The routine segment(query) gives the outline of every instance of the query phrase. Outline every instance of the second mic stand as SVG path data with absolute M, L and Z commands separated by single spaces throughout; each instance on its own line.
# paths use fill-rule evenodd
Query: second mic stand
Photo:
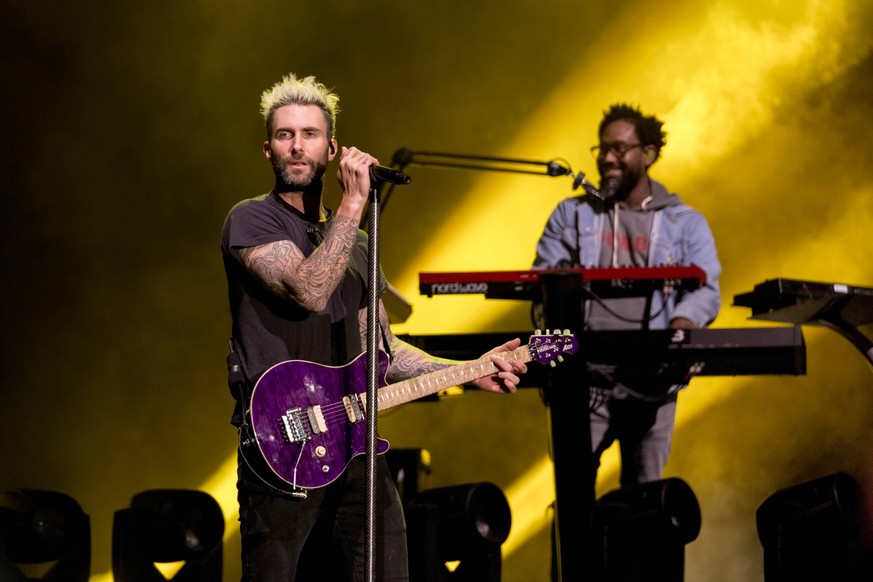
M 424 151 L 416 151 L 406 148 L 396 150 L 392 158 L 392 167 L 401 170 L 410 165 L 429 166 L 460 169 L 494 171 L 537 175 L 553 177 L 569 176 L 574 178 L 573 189 L 583 188 L 587 193 L 600 197 L 600 193 L 586 178 L 583 172 L 573 172 L 566 160 L 556 158 L 550 161 L 539 161 L 516 158 Z M 384 197 L 380 212 L 384 211 L 393 191 L 394 184 L 391 184 Z

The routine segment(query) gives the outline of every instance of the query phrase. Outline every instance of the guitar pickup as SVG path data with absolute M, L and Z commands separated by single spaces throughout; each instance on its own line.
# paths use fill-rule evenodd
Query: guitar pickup
M 326 432 L 327 428 L 325 420 L 319 405 L 307 407 L 307 414 L 312 432 L 318 435 Z
M 348 418 L 351 423 L 355 423 L 364 419 L 364 413 L 358 395 L 343 396 L 343 404 Z
M 280 418 L 280 421 L 283 435 L 288 443 L 305 442 L 311 438 L 311 434 L 301 416 L 301 408 L 288 409 Z

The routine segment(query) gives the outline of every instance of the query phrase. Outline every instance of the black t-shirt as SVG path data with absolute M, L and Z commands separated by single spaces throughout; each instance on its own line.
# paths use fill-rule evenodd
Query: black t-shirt
M 289 239 L 307 256 L 312 253 L 329 227 L 331 218 L 324 222 L 312 222 L 274 193 L 270 193 L 237 203 L 230 211 L 222 230 L 222 252 L 227 279 L 231 314 L 233 323 L 232 336 L 250 389 L 264 372 L 275 364 L 287 360 L 304 360 L 327 365 L 344 365 L 362 352 L 358 318 L 358 312 L 367 305 L 368 239 L 366 232 L 360 231 L 344 277 L 331 297 L 325 310 L 317 313 L 310 312 L 289 301 L 280 299 L 265 288 L 245 269 L 238 257 L 238 249 Z

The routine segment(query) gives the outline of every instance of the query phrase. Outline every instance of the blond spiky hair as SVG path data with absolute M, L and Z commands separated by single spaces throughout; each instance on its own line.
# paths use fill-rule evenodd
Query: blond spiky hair
M 261 94 L 261 113 L 264 118 L 268 140 L 271 136 L 271 124 L 276 109 L 283 106 L 293 104 L 302 105 L 309 104 L 316 105 L 322 109 L 327 123 L 328 136 L 333 139 L 336 120 L 336 116 L 339 111 L 338 101 L 339 97 L 312 76 L 299 79 L 292 72 Z

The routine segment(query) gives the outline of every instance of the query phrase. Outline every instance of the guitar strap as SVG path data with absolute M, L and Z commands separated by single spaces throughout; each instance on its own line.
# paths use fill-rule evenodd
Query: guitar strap
M 388 358 L 389 364 L 394 361 L 394 357 L 390 347 L 387 341 L 381 321 L 380 320 L 379 325 L 380 336 L 382 340 L 383 347 L 386 353 Z
M 229 340 L 229 352 L 227 357 L 228 377 L 228 386 L 231 393 L 232 397 L 240 402 L 244 402 L 243 398 L 246 381 L 241 362 L 238 353 L 235 348 L 234 338 L 232 336 Z M 237 395 L 237 389 L 239 392 Z

